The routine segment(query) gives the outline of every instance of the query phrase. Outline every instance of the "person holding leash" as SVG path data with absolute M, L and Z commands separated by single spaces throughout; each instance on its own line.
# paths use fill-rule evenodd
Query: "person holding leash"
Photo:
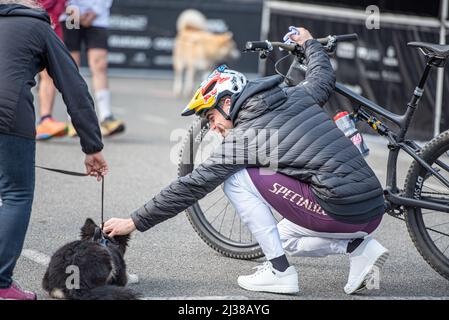
M 94 108 L 93 100 L 88 92 L 88 88 L 68 50 L 52 28 L 49 16 L 34 0 L 0 0 L 0 173 L 0 299 L 32 300 L 37 298 L 35 294 L 22 289 L 12 279 L 14 267 L 21 253 L 30 217 L 34 194 L 35 178 L 35 139 L 36 135 L 35 114 L 31 90 L 35 85 L 35 76 L 45 68 L 52 79 L 57 89 L 61 92 L 74 125 L 79 133 L 82 150 L 86 155 L 85 161 L 86 173 L 99 179 L 108 173 L 108 166 L 101 153 L 103 146 L 98 120 Z
M 381 267 L 388 257 L 388 250 L 370 236 L 380 223 L 384 212 L 384 202 L 381 184 L 356 147 L 335 124 L 322 108 L 334 88 L 335 76 L 327 54 L 321 44 L 304 28 L 297 28 L 299 34 L 291 34 L 290 39 L 304 47 L 307 70 L 304 81 L 295 86 L 285 86 L 283 77 L 276 75 L 248 82 L 242 73 L 222 68 L 216 70 L 202 83 L 182 115 L 196 114 L 209 120 L 210 128 L 224 136 L 223 144 L 204 162 L 187 175 L 173 182 L 127 219 L 113 218 L 106 222 L 104 229 L 110 236 L 128 234 L 137 229 L 142 232 L 188 208 L 223 183 L 225 193 L 241 218 L 258 242 L 267 260 L 254 274 L 238 277 L 238 283 L 243 289 L 276 293 L 295 293 L 299 291 L 297 270 L 289 264 L 284 251 L 294 256 L 306 256 L 321 257 L 333 254 L 349 255 L 350 263 L 349 277 L 343 291 L 350 295 L 365 288 L 376 269 Z M 257 161 L 258 145 L 268 145 L 267 130 L 275 132 L 278 138 L 275 152 L 269 154 L 269 169 L 266 162 Z M 285 218 L 277 224 L 272 214 L 273 207 Z

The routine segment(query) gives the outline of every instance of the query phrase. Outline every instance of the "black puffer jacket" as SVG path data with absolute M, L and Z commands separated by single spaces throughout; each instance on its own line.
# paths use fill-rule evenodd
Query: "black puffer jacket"
M 190 174 L 175 181 L 157 195 L 147 204 L 131 215 L 138 230 L 143 231 L 187 208 L 213 190 L 234 173 L 246 167 L 255 166 L 269 166 L 277 171 L 306 182 L 310 183 L 319 203 L 330 215 L 339 220 L 350 223 L 364 223 L 384 213 L 383 208 L 384 201 L 380 183 L 356 147 L 337 127 L 321 107 L 327 100 L 333 89 L 335 78 L 328 56 L 316 40 L 308 40 L 305 46 L 306 60 L 308 68 L 304 81 L 295 87 L 282 87 L 283 79 L 278 75 L 249 82 L 239 96 L 234 96 L 231 114 L 235 129 L 227 136 L 219 149 L 208 159 Z M 264 161 L 263 157 L 268 145 L 274 146 L 268 149 L 269 157 Z
M 73 124 L 80 138 L 83 151 L 87 154 L 101 151 L 103 147 L 100 130 L 94 107 L 94 103 L 88 91 L 88 87 L 80 75 L 76 64 L 68 51 L 51 27 L 49 17 L 45 11 L 30 8 L 19 5 L 0 5 L 0 132 L 34 139 L 36 134 L 35 129 L 35 114 L 31 89 L 36 84 L 34 79 L 37 73 L 46 68 L 52 78 L 56 86 L 62 94 Z

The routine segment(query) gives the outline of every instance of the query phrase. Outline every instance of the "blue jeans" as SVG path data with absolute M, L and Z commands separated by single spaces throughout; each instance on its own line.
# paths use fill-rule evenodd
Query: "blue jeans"
M 0 133 L 0 245 L 0 288 L 7 288 L 11 285 L 12 281 L 13 270 L 21 253 L 30 218 L 34 194 L 35 176 L 35 141 L 33 140 Z

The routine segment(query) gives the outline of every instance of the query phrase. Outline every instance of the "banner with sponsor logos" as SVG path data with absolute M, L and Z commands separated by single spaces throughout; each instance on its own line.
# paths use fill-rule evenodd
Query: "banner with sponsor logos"
M 232 31 L 238 48 L 242 48 L 247 40 L 260 38 L 260 29 L 263 0 L 248 0 L 243 2 L 235 0 L 215 1 L 180 1 L 115 0 L 111 10 L 109 42 L 110 51 L 109 58 L 110 68 L 127 68 L 172 70 L 172 53 L 176 31 L 176 19 L 182 11 L 189 8 L 193 8 L 202 12 L 208 18 L 208 29 L 213 32 L 220 33 L 228 31 Z M 230 67 L 237 69 L 243 72 L 257 72 L 257 59 L 243 55 L 238 60 L 230 63 Z
M 439 28 L 430 24 L 426 26 L 409 23 L 397 23 L 381 21 L 380 29 L 368 29 L 365 24 L 365 20 L 357 19 L 346 16 L 342 13 L 334 16 L 330 14 L 323 15 L 302 11 L 271 9 L 269 25 L 268 39 L 279 41 L 291 25 L 303 26 L 310 30 L 315 37 L 322 37 L 331 34 L 336 34 L 358 33 L 359 41 L 355 43 L 341 43 L 331 60 L 337 75 L 337 80 L 389 110 L 399 114 L 403 114 L 417 84 L 425 66 L 425 57 L 415 48 L 408 47 L 407 43 L 411 41 L 418 41 L 438 43 L 439 39 Z M 436 67 L 426 83 L 425 91 L 409 131 L 409 136 L 415 139 L 429 139 L 433 137 L 436 81 Z M 332 116 L 339 110 L 350 110 L 351 105 L 347 99 L 335 93 L 325 107 Z M 445 80 L 441 127 L 442 131 L 449 128 L 449 107 L 448 103 L 449 83 Z M 274 63 L 270 60 L 266 60 L 266 74 L 274 74 Z M 289 62 L 281 63 L 280 69 L 284 74 L 288 68 Z M 274 62 L 286 53 L 280 52 L 275 52 L 273 57 Z M 366 127 L 363 131 L 371 130 Z M 448 72 L 445 68 L 445 77 Z
M 378 6 L 383 12 L 421 16 L 438 17 L 440 9 L 440 0 L 424 1 L 414 1 L 392 0 L 339 0 L 338 2 L 334 0 L 281 0 L 285 2 L 298 3 L 309 3 L 314 5 L 333 6 L 345 7 L 353 9 L 364 10 L 369 6 L 374 5 Z

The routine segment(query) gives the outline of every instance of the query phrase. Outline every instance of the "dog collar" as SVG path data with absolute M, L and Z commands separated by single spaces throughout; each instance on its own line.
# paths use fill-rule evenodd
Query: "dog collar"
M 101 228 L 97 227 L 96 226 L 94 233 L 94 234 L 91 240 L 95 242 L 97 242 L 101 245 L 106 247 L 109 246 L 110 243 L 115 243 L 114 240 L 106 238 Z

